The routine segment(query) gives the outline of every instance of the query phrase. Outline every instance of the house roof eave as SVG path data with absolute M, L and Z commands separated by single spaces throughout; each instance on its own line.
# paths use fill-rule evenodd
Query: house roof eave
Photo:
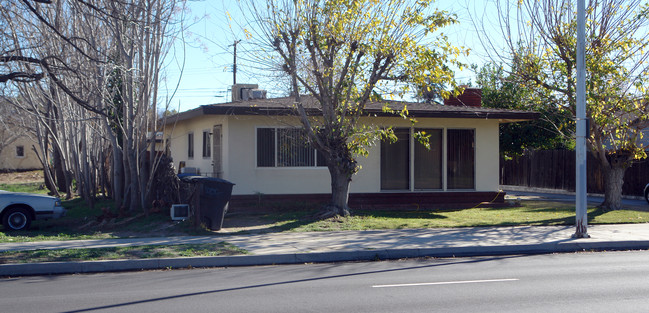
M 447 106 L 429 106 L 424 104 L 399 102 L 390 102 L 389 106 L 394 110 L 399 110 L 404 105 L 409 105 L 408 116 L 416 118 L 457 118 L 497 120 L 501 123 L 507 123 L 534 120 L 539 118 L 539 113 L 527 111 L 503 110 L 479 107 Z M 249 115 L 272 116 L 295 116 L 299 114 L 291 98 L 276 98 L 274 99 L 261 99 L 249 101 L 239 101 L 230 103 L 206 105 L 168 117 L 166 124 L 174 123 L 204 115 Z M 371 117 L 396 117 L 396 114 L 384 111 L 384 106 L 377 103 L 371 103 L 364 110 L 364 116 Z M 320 109 L 312 101 L 306 101 L 305 108 L 307 115 L 319 115 Z

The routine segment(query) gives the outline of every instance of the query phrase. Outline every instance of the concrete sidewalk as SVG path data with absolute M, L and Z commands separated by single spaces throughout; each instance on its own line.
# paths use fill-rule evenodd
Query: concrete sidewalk
M 622 224 L 618 225 L 590 225 L 588 231 L 592 238 L 573 240 L 574 226 L 474 227 L 466 228 L 416 229 L 369 231 L 309 232 L 297 233 L 290 232 L 242 235 L 192 236 L 147 238 L 33 242 L 17 243 L 0 243 L 0 251 L 50 249 L 92 248 L 125 246 L 227 242 L 249 251 L 250 255 L 161 259 L 38 263 L 26 264 L 0 264 L 0 276 L 8 276 L 77 273 L 169 268 L 208 267 L 326 262 L 394 259 L 412 257 L 480 256 L 514 254 L 529 254 L 598 250 L 649 249 L 649 224 Z

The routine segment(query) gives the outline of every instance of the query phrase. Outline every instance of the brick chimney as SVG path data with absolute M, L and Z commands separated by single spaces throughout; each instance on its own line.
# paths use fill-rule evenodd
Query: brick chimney
M 444 105 L 467 106 L 477 107 L 481 107 L 482 92 L 480 88 L 465 87 L 464 92 L 456 98 L 452 96 L 448 99 L 444 99 Z

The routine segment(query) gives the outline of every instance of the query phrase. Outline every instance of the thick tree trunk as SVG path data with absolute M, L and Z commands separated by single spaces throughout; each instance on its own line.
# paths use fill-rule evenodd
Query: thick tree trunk
M 605 160 L 601 162 L 604 176 L 605 190 L 605 197 L 600 207 L 606 210 L 617 210 L 622 209 L 622 189 L 624 181 L 624 175 L 629 165 L 629 159 L 625 156 L 618 156 L 612 155 L 609 160 Z
M 357 170 L 357 165 L 346 145 L 346 141 L 343 140 L 344 145 L 336 147 L 330 155 L 326 156 L 327 164 L 331 178 L 331 201 L 324 211 L 319 217 L 326 218 L 337 216 L 349 216 L 350 213 L 348 205 L 349 191 L 352 176 Z
M 345 173 L 339 168 L 333 167 L 329 167 L 331 178 L 331 202 L 324 214 L 332 216 L 340 215 L 341 216 L 349 216 L 350 214 L 348 205 L 349 187 L 351 180 L 351 175 Z

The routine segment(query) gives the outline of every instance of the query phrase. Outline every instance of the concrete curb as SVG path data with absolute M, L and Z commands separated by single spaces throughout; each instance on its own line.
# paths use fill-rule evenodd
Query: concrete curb
M 649 249 L 649 239 L 638 241 L 582 242 L 559 242 L 524 245 L 483 246 L 405 249 L 392 249 L 324 252 L 289 254 L 255 255 L 179 258 L 173 258 L 97 261 L 61 262 L 17 264 L 0 264 L 0 277 L 86 273 L 130 271 L 144 270 L 212 267 L 255 266 L 283 264 L 318 263 L 358 261 L 385 260 L 407 258 L 432 257 L 466 257 L 512 255 L 526 255 L 575 252 L 595 250 L 630 250 Z

